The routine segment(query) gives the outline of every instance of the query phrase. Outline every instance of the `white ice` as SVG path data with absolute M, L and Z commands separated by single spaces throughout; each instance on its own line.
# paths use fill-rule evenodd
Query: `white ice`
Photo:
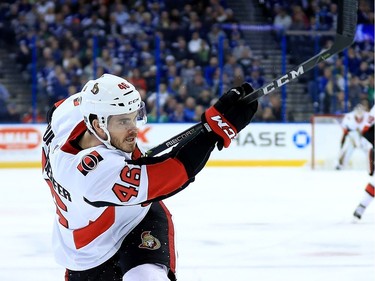
M 179 254 L 178 269 L 178 281 L 272 281 L 277 280 L 302 281 L 373 281 L 375 277 L 375 203 L 369 206 L 360 222 L 353 224 L 352 215 L 363 194 L 368 178 L 365 171 L 314 171 L 304 168 L 215 168 L 207 167 L 197 176 L 196 181 L 183 191 L 165 201 L 173 215 L 177 234 L 177 246 Z M 55 210 L 48 187 L 43 181 L 39 169 L 0 169 L 1 188 L 0 199 L 0 281 L 51 281 L 64 280 L 64 269 L 55 263 L 52 252 L 51 234 L 52 222 Z

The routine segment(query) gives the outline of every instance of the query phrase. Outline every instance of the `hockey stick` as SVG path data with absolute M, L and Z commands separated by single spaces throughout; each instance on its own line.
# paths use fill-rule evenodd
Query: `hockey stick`
M 258 99 L 263 96 L 267 95 L 286 84 L 295 79 L 316 66 L 321 62 L 338 53 L 351 45 L 354 39 L 356 29 L 357 21 L 358 0 L 342 0 L 338 2 L 338 14 L 337 25 L 334 43 L 329 49 L 323 51 L 299 65 L 284 75 L 274 80 L 268 84 L 256 90 L 244 98 L 249 103 Z M 179 134 L 171 138 L 146 152 L 146 156 L 154 156 L 167 149 L 170 148 L 179 143 L 188 141 L 198 134 L 203 130 L 203 124 L 200 122 Z

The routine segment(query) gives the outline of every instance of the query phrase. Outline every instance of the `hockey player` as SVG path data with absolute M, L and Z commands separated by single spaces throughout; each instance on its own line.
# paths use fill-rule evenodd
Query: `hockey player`
M 360 220 L 365 210 L 368 206 L 374 199 L 374 188 L 375 184 L 374 175 L 374 124 L 375 110 L 374 105 L 371 110 L 367 120 L 367 124 L 364 128 L 362 132 L 363 137 L 368 140 L 369 143 L 371 143 L 372 147 L 369 152 L 368 157 L 368 171 L 370 178 L 368 183 L 365 188 L 363 197 L 356 209 L 355 208 L 354 215 L 355 219 Z
M 363 137 L 363 131 L 367 123 L 369 117 L 369 113 L 365 111 L 362 105 L 358 104 L 353 111 L 346 114 L 343 119 L 341 125 L 343 129 L 343 133 L 340 150 L 338 162 L 336 169 L 339 170 L 343 169 L 347 166 L 354 151 L 354 149 L 358 148 L 364 151 L 367 156 L 372 145 Z
M 146 122 L 146 115 L 143 102 L 137 89 L 124 79 L 106 73 L 98 79 L 88 81 L 81 92 L 55 104 L 48 114 L 48 126 L 44 135 L 42 154 L 43 176 L 49 186 L 56 208 L 56 216 L 53 232 L 53 243 L 56 261 L 66 269 L 65 280 L 72 281 L 80 280 L 143 281 L 153 280 L 157 281 L 176 280 L 176 251 L 174 241 L 174 228 L 170 213 L 161 200 L 175 194 L 188 186 L 205 165 L 216 145 L 221 149 L 229 146 L 234 136 L 249 124 L 257 109 L 257 101 L 247 104 L 241 98 L 254 91 L 248 83 L 230 90 L 202 115 L 202 120 L 205 130 L 186 143 L 177 145 L 173 150 L 158 157 L 142 157 L 143 153 L 137 142 L 138 125 Z

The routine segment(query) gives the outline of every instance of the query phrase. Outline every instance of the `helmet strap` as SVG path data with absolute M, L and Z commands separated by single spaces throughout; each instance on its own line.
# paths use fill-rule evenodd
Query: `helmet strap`
M 118 149 L 112 145 L 111 144 L 111 139 L 110 134 L 107 128 L 106 124 L 102 124 L 104 125 L 101 125 L 101 127 L 106 135 L 107 136 L 107 140 L 104 140 L 99 137 L 98 138 L 99 140 L 103 142 L 103 143 L 107 148 L 115 150 L 116 149 Z
M 88 128 L 98 140 L 99 140 L 109 149 L 116 150 L 114 149 L 118 149 L 112 145 L 111 144 L 111 139 L 110 134 L 107 128 L 107 118 L 103 118 L 104 122 L 101 122 L 98 118 L 99 122 L 99 127 L 103 130 L 107 137 L 107 139 L 105 140 L 99 136 L 91 124 L 88 124 Z

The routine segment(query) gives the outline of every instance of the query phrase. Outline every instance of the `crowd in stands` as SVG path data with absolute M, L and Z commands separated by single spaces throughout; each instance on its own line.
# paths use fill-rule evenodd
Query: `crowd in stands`
M 263 86 L 265 82 L 261 61 L 253 56 L 251 47 L 239 29 L 223 29 L 221 23 L 232 23 L 235 27 L 239 22 L 225 0 L 154 0 L 144 1 L 98 0 L 94 1 L 78 0 L 63 1 L 39 0 L 16 0 L 0 2 L 0 39 L 15 50 L 14 60 L 25 80 L 31 82 L 33 36 L 37 37 L 36 44 L 37 48 L 38 120 L 43 123 L 45 113 L 53 103 L 79 91 L 87 80 L 98 77 L 103 73 L 110 73 L 124 77 L 137 87 L 146 103 L 149 122 L 197 122 L 205 109 L 215 102 L 220 95 L 231 87 L 248 80 L 257 88 Z M 326 30 L 334 29 L 337 13 L 334 2 L 329 0 L 313 1 L 290 1 L 262 0 L 265 15 L 276 26 L 282 26 L 274 36 L 280 36 L 284 30 L 293 29 L 309 30 L 317 27 Z M 373 103 L 373 82 L 374 74 L 373 41 L 365 39 L 349 48 L 351 100 L 353 104 L 367 98 L 369 104 Z M 343 92 L 342 84 L 344 57 L 338 57 L 319 66 L 318 83 L 310 83 L 309 92 L 313 99 L 319 95 L 320 112 L 339 112 L 338 102 Z M 271 95 L 261 103 L 259 111 L 255 117 L 256 121 L 273 122 L 282 121 L 280 95 Z M 373 24 L 373 7 L 361 0 L 360 22 Z M 220 73 L 219 49 L 222 39 L 224 58 Z M 24 114 L 18 113 L 21 121 L 26 122 L 30 120 L 31 112 Z M 8 105 L 1 94 L 7 109 L 14 112 L 15 104 Z
M 15 59 L 23 76 L 30 80 L 32 57 L 32 37 L 36 36 L 37 53 L 38 111 L 42 114 L 55 102 L 79 91 L 85 82 L 107 72 L 126 78 L 138 88 L 147 106 L 149 122 L 198 122 L 203 111 L 216 101 L 219 96 L 233 86 L 238 86 L 246 80 L 258 87 L 263 85 L 262 70 L 258 62 L 254 61 L 251 49 L 239 30 L 223 30 L 220 24 L 238 22 L 225 0 L 215 0 L 197 1 L 193 0 L 113 1 L 55 1 L 41 0 L 37 1 L 18 0 L 1 2 L 0 7 L 0 14 L 2 38 L 7 43 L 17 47 Z M 220 40 L 223 40 L 223 70 L 221 74 L 218 55 Z M 274 116 L 271 110 L 272 120 L 281 121 L 280 116 Z M 159 50 L 160 58 L 156 54 L 155 49 Z
M 363 104 L 368 111 L 374 103 L 374 2 L 367 0 L 359 0 L 358 19 L 358 27 L 354 44 L 349 47 L 346 54 L 338 55 L 332 57 L 319 65 L 315 71 L 311 72 L 307 82 L 308 92 L 316 108 L 316 113 L 331 114 L 340 114 L 351 110 L 359 103 Z M 277 29 L 275 36 L 280 36 L 289 30 L 308 31 L 335 31 L 337 22 L 337 1 L 329 0 L 312 1 L 296 0 L 292 1 L 276 0 L 260 0 L 266 17 Z M 288 45 L 291 46 L 291 52 L 296 61 L 303 61 L 312 56 L 311 49 L 302 46 L 314 45 L 314 39 L 307 36 L 290 36 Z M 332 43 L 333 36 L 321 36 L 320 43 L 324 48 L 329 48 Z M 346 88 L 348 97 L 345 107 L 345 94 Z M 348 77 L 346 82 L 344 77 Z

